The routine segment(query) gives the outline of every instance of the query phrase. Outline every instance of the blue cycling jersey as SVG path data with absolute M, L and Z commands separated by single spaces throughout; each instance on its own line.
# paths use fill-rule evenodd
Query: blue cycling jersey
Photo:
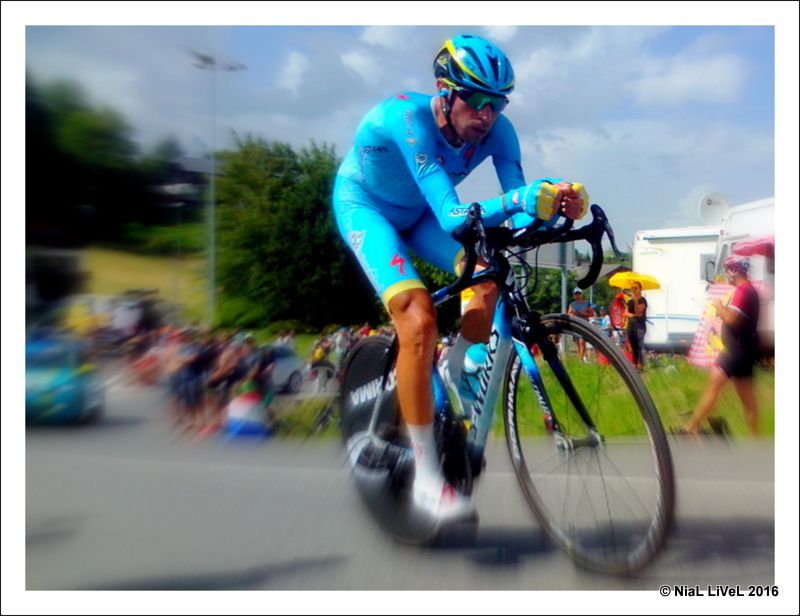
M 526 184 L 520 161 L 519 143 L 512 125 L 503 114 L 499 116 L 486 139 L 478 145 L 465 144 L 458 148 L 449 145 L 438 128 L 432 106 L 433 97 L 414 93 L 405 93 L 388 99 L 369 112 L 358 129 L 353 147 L 342 163 L 338 174 L 355 182 L 379 200 L 388 217 L 403 220 L 417 217 L 422 209 L 431 208 L 443 229 L 451 231 L 463 222 L 469 204 L 461 204 L 454 188 L 486 158 L 491 157 L 503 191 L 507 192 Z M 501 197 L 480 202 L 488 225 L 498 225 L 512 214 L 522 212 L 521 204 L 506 199 L 505 208 Z
M 526 185 L 520 162 L 520 147 L 513 125 L 501 114 L 482 143 L 453 147 L 445 139 L 437 125 L 431 96 L 407 92 L 388 99 L 371 110 L 359 126 L 353 147 L 342 162 L 337 175 L 333 198 L 334 210 L 340 233 L 353 251 L 371 282 L 387 306 L 392 297 L 404 290 L 425 287 L 411 263 L 408 247 L 426 261 L 451 272 L 462 248 L 449 234 L 465 219 L 469 206 L 460 202 L 454 188 L 484 160 L 491 157 L 504 193 L 498 197 L 479 202 L 487 225 L 496 227 L 512 216 L 515 227 L 527 225 L 534 220 L 523 212 L 518 190 Z

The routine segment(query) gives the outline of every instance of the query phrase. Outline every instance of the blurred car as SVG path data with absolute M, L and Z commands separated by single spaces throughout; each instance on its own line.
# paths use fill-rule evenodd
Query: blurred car
M 272 381 L 274 386 L 277 391 L 294 394 L 299 392 L 303 381 L 303 375 L 305 366 L 305 362 L 292 350 L 284 346 L 276 345 L 269 348 L 269 350 L 274 361 L 274 367 L 271 374 Z
M 62 423 L 94 421 L 102 415 L 104 403 L 103 382 L 96 367 L 86 360 L 83 345 L 70 339 L 56 336 L 29 337 L 26 343 L 26 423 Z

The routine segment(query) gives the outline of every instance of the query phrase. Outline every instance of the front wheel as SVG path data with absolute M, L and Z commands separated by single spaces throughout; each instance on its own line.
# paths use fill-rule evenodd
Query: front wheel
M 514 354 L 506 371 L 504 403 L 505 431 L 512 463 L 527 501 L 546 531 L 579 565 L 602 572 L 626 575 L 636 572 L 651 561 L 661 549 L 673 519 L 674 501 L 674 476 L 668 444 L 653 402 L 638 374 L 611 341 L 589 323 L 563 315 L 547 315 L 540 320 L 544 333 L 541 346 L 548 347 L 547 337 L 558 353 L 547 362 L 539 352 L 534 354 L 535 367 L 524 367 L 518 355 Z M 584 362 L 577 355 L 579 340 L 585 345 Z M 543 412 L 542 400 L 551 405 L 553 417 Z

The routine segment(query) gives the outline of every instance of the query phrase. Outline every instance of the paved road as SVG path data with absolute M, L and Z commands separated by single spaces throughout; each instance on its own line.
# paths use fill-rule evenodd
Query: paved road
M 475 492 L 482 523 L 474 544 L 432 549 L 402 547 L 384 536 L 361 511 L 343 465 L 344 456 L 337 441 L 224 442 L 220 439 L 194 440 L 168 426 L 160 390 L 135 388 L 118 381 L 110 387 L 107 417 L 97 426 L 28 429 L 26 436 L 26 585 L 28 589 L 189 589 L 494 589 L 657 589 L 660 584 L 771 584 L 774 580 L 774 496 L 772 444 L 724 445 L 673 443 L 678 485 L 677 526 L 662 557 L 641 575 L 632 579 L 611 578 L 582 571 L 543 538 L 520 493 L 502 441 L 491 442 L 487 472 Z

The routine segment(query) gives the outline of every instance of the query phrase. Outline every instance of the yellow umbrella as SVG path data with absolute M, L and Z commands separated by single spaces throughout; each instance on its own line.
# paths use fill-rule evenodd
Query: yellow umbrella
M 649 275 L 632 272 L 618 272 L 609 279 L 610 286 L 625 289 L 630 289 L 633 283 L 640 283 L 642 290 L 660 289 L 660 283 L 653 277 Z

